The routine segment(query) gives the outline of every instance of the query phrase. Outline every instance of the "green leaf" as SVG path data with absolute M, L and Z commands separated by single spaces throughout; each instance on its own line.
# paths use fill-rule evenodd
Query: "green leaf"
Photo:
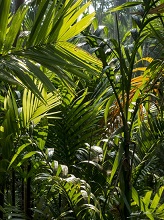
M 54 85 L 53 85 L 47 76 L 34 64 L 27 59 L 26 58 L 25 63 L 29 69 L 30 73 L 34 75 L 35 76 L 37 76 L 38 80 L 39 78 L 41 82 L 45 84 L 44 85 L 51 91 L 54 91 L 55 89 Z
M 31 141 L 30 143 L 27 143 L 20 146 L 17 151 L 16 154 L 14 154 L 13 158 L 12 158 L 10 163 L 8 167 L 8 170 L 14 162 L 20 154 L 27 146 L 31 145 Z
M 0 205 L 0 211 L 4 213 L 5 213 L 5 209 Z M 1 193 L 1 192 L 0 191 L 0 193 Z
M 89 26 L 94 18 L 95 13 L 91 13 L 93 14 L 90 14 L 85 17 L 78 22 L 74 25 L 70 27 L 71 28 L 60 37 L 60 35 L 58 40 L 60 41 L 65 40 L 65 41 L 70 39 L 82 32 L 85 28 Z
M 159 206 L 156 211 L 156 214 L 164 214 L 164 204 L 163 204 Z M 163 215 L 163 217 L 164 217 L 164 216 Z
M 26 66 L 21 60 L 16 60 L 18 59 L 13 58 L 13 62 L 9 63 L 11 64 L 8 63 L 8 68 L 9 66 L 11 71 L 12 70 L 22 82 L 25 85 L 29 88 L 30 88 L 30 89 L 40 100 L 44 101 L 43 97 L 42 97 L 40 92 L 36 86 L 31 78 L 25 71 L 29 71 L 28 70 Z
M 111 105 L 111 99 L 109 99 L 105 107 L 104 117 L 105 121 L 105 124 L 107 124 L 108 117 L 109 113 L 109 108 Z
M 4 50 L 2 51 L 7 52 L 12 48 L 13 44 L 17 38 L 20 30 L 21 29 L 21 25 L 24 18 L 26 14 L 29 7 L 28 7 L 27 4 L 24 5 L 20 7 L 19 8 L 16 13 L 17 14 L 14 14 L 12 19 L 11 22 L 8 33 L 7 33 L 4 44 Z
M 29 158 L 33 156 L 34 155 L 39 153 L 40 154 L 38 151 L 32 151 L 24 155 L 23 159 L 22 160 L 28 159 Z M 20 163 L 17 165 L 20 166 Z
M 102 69 L 102 62 L 98 59 L 94 57 L 87 52 L 68 42 L 64 42 L 62 43 L 58 43 L 57 45 L 57 49 L 61 52 L 69 57 L 68 60 L 70 59 L 70 61 L 74 59 L 75 62 L 75 59 L 78 66 L 79 64 L 79 66 L 89 70 L 90 67 L 90 70 L 95 70 L 93 71 L 100 72 Z
M 27 158 L 28 159 L 33 156 L 33 155 L 38 154 L 40 155 L 41 153 L 37 151 L 32 151 L 28 153 L 24 155 L 24 156 L 21 161 L 20 161 L 17 165 L 19 168 Z
M 0 70 L 0 78 L 1 80 L 9 83 L 9 84 L 13 84 L 23 86 L 22 82 L 19 80 L 9 72 L 5 71 L 7 70 L 1 69 Z
M 35 44 L 36 39 L 39 34 L 39 31 L 42 25 L 42 23 L 44 19 L 45 14 L 49 3 L 49 0 L 44 0 L 40 2 L 39 6 L 37 11 L 36 18 L 33 25 L 29 38 L 27 44 L 28 48 L 30 46 L 36 45 Z
M 43 117 L 47 116 L 49 110 L 50 110 L 57 106 L 61 103 L 59 94 L 57 93 L 47 93 L 47 90 L 44 88 L 43 83 L 39 82 L 36 79 L 34 82 L 34 85 L 36 85 L 38 90 L 41 94 L 44 99 L 44 102 L 43 102 L 35 95 L 29 90 L 28 89 L 24 89 L 23 98 L 23 105 L 22 112 L 23 122 L 23 126 L 26 128 L 32 128 L 38 124 Z M 51 112 L 51 114 L 55 114 L 55 112 Z
M 47 138 L 48 132 L 48 120 L 45 118 L 43 118 L 40 122 L 38 127 L 37 127 L 34 129 L 35 133 L 33 134 L 35 134 L 34 138 L 37 140 L 38 146 L 41 151 L 44 149 Z
M 112 182 L 112 180 L 116 172 L 118 167 L 119 167 L 123 153 L 123 148 L 121 145 L 116 155 L 113 166 L 112 167 L 111 176 L 110 174 L 109 184 L 113 183 Z
M 87 3 L 83 5 L 83 6 L 79 8 L 79 10 L 78 11 L 75 7 L 76 12 L 70 17 L 69 12 L 68 13 L 66 17 L 65 17 L 63 21 L 66 24 L 61 26 L 58 36 L 57 41 L 62 41 L 62 40 L 66 41 L 71 38 L 75 36 L 85 29 L 86 27 L 90 25 L 93 19 L 94 19 L 95 13 L 90 14 L 86 16 L 79 21 L 75 23 L 75 22 L 82 13 L 85 12 L 86 8 L 88 8 L 91 3 L 92 2 L 87 2 Z M 78 2 L 78 6 L 77 7 L 81 6 L 80 5 L 81 0 L 80 0 L 76 2 Z M 68 10 L 72 11 L 71 8 Z
M 144 212 L 145 210 L 144 211 L 144 206 L 142 201 L 139 196 L 135 188 L 133 186 L 132 188 L 132 197 L 134 201 L 135 201 L 138 206 L 139 208 L 140 206 L 140 210 Z
M 149 208 L 150 203 L 151 199 L 152 191 L 148 191 L 145 196 L 144 195 L 143 201 L 145 205 L 145 210 L 147 211 Z
M 59 164 L 57 168 L 56 176 L 58 177 L 62 171 L 62 168 L 60 164 Z
M 8 22 L 8 18 L 10 9 L 11 0 L 2 0 L 0 3 L 0 55 L 2 52 L 2 47 L 3 47 L 6 35 Z
M 151 204 L 150 209 L 156 209 L 158 207 L 159 203 L 160 200 L 164 189 L 164 186 L 160 187 L 160 188 L 156 194 L 155 193 L 154 199 L 153 199 Z
M 92 24 L 95 32 L 98 28 L 98 22 L 97 18 L 94 18 L 92 22 Z
M 125 3 L 119 6 L 109 10 L 109 11 L 106 12 L 109 13 L 119 11 L 124 9 L 133 7 L 141 4 L 141 2 L 128 2 L 126 3 Z
M 58 7 L 56 3 L 57 3 L 56 1 L 53 1 L 46 15 L 45 20 L 44 17 L 41 23 L 38 27 L 38 32 L 36 32 L 36 38 L 35 36 L 36 39 L 35 44 L 42 44 L 46 41 L 47 43 L 48 36 L 52 29 L 54 22 L 55 18 L 57 20 L 55 11 L 56 9 L 56 7 Z M 58 4 L 59 4 L 60 0 L 58 2 Z M 36 29 L 34 30 L 36 31 Z

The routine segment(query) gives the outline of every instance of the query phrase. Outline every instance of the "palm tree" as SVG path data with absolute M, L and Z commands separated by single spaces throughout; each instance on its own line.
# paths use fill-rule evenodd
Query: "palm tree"
M 133 160 L 136 149 L 136 144 L 133 138 L 133 131 L 136 132 L 137 128 L 141 124 L 144 119 L 145 121 L 150 113 L 150 109 L 154 100 L 152 97 L 152 93 L 157 97 L 159 92 L 155 89 L 158 83 L 158 78 L 161 78 L 162 71 L 163 69 L 162 60 L 153 60 L 148 57 L 143 58 L 140 49 L 145 39 L 152 36 L 150 32 L 153 22 L 161 20 L 161 16 L 149 16 L 150 11 L 152 6 L 150 1 L 149 6 L 143 4 L 144 8 L 144 16 L 141 18 L 135 19 L 136 24 L 136 29 L 131 30 L 131 32 L 127 33 L 125 38 L 121 40 L 118 23 L 118 18 L 116 14 L 117 28 L 117 39 L 104 40 L 96 36 L 87 36 L 87 40 L 92 47 L 92 51 L 95 51 L 97 57 L 102 60 L 104 72 L 109 82 L 109 88 L 113 91 L 110 94 L 109 99 L 106 106 L 105 115 L 106 122 L 109 127 L 109 132 L 113 132 L 113 124 L 114 126 L 114 133 L 120 136 L 116 139 L 117 151 L 115 160 L 114 160 L 110 178 L 108 180 L 110 184 L 114 181 L 116 181 L 115 186 L 119 186 L 119 192 L 115 191 L 120 195 L 117 209 L 121 216 L 121 220 L 130 217 L 131 212 L 132 184 L 132 178 L 131 173 L 133 169 Z M 128 3 L 113 10 L 112 12 L 123 9 L 123 8 L 135 5 L 140 3 L 132 2 L 133 3 Z M 128 45 L 130 34 L 132 37 L 130 41 L 133 39 L 133 44 Z M 119 122 L 119 125 L 114 125 L 116 117 Z M 118 178 L 114 179 L 117 170 L 118 168 Z M 151 64 L 144 64 L 144 60 Z
M 158 170 L 156 164 L 159 160 L 159 149 L 163 144 L 163 99 L 161 91 L 163 84 L 163 58 L 159 55 L 158 59 L 142 56 L 142 46 L 146 38 L 157 38 L 156 42 L 161 40 L 159 25 L 153 25 L 156 20 L 162 25 L 161 16 L 150 14 L 151 10 L 157 10 L 159 5 L 155 6 L 150 0 L 148 5 L 143 4 L 144 16 L 136 13 L 134 19 L 134 29 L 128 32 L 125 37 L 121 40 L 118 20 L 116 15 L 117 39 L 107 40 L 95 35 L 101 30 L 101 28 L 93 33 L 84 32 L 85 36 L 79 35 L 91 22 L 93 15 L 85 15 L 80 20 L 79 15 L 84 12 L 89 3 L 80 7 L 80 0 L 74 5 L 72 1 L 63 2 L 43 1 L 37 1 L 20 6 L 16 14 L 10 16 L 5 12 L 8 27 L 3 27 L 5 32 L 1 47 L 2 79 L 7 73 L 6 82 L 18 83 L 18 86 L 1 83 L 1 106 L 0 149 L 3 157 L 0 162 L 1 182 L 1 219 L 4 211 L 4 219 L 15 217 L 35 219 L 125 219 L 136 216 L 140 218 L 163 219 L 163 200 L 162 196 L 163 188 L 163 179 L 159 177 Z M 85 38 L 91 47 L 89 51 L 95 53 L 92 55 L 73 44 Z M 117 8 L 112 11 L 140 3 L 132 2 Z M 0 1 L 0 5 L 9 9 L 8 3 Z M 12 34 L 18 20 L 20 21 L 16 33 Z M 8 183 L 12 181 L 12 187 Z
M 85 10 L 89 6 L 89 2 L 80 9 L 82 10 L 76 10 L 80 7 L 81 1 L 78 1 L 74 6 L 72 1 L 67 2 L 61 6 L 61 4 L 56 5 L 55 1 L 44 1 L 35 6 L 30 3 L 21 5 L 15 14 L 10 17 L 10 9 L 11 1 L 1 2 L 1 16 L 0 18 L 2 29 L 0 37 L 1 41 L 0 47 L 1 59 L 1 71 L 2 69 L 1 79 L 2 79 L 8 82 L 16 83 L 22 86 L 25 85 L 33 91 L 34 93 L 39 95 L 39 92 L 30 77 L 37 77 L 47 86 L 50 91 L 54 91 L 54 87 L 46 75 L 38 65 L 42 65 L 55 73 L 67 84 L 71 83 L 71 80 L 68 74 L 70 71 L 77 76 L 84 76 L 84 78 L 88 78 L 85 73 L 85 69 L 90 69 L 91 74 L 99 68 L 101 69 L 101 63 L 89 55 L 84 51 L 79 49 L 68 41 L 85 29 L 91 22 L 94 17 L 94 12 L 75 23 L 78 18 Z M 30 17 L 30 15 L 35 13 L 35 9 L 30 9 L 30 6 L 37 7 L 37 11 L 35 15 Z M 92 63 L 93 68 L 90 68 Z M 47 62 L 44 61 L 46 57 Z
M 30 145 L 29 150 L 34 147 L 34 141 L 41 150 L 44 145 L 45 141 L 39 139 L 29 141 L 28 137 L 32 138 L 34 127 L 41 122 L 41 118 L 45 118 L 48 111 L 58 103 L 57 96 L 54 85 L 51 82 L 47 70 L 60 78 L 63 83 L 73 91 L 71 87 L 75 86 L 72 80 L 72 74 L 77 77 L 82 77 L 88 79 L 101 69 L 101 63 L 83 50 L 75 46 L 71 41 L 77 35 L 89 25 L 94 17 L 94 13 L 91 14 L 78 20 L 79 16 L 86 10 L 90 3 L 88 3 L 80 7 L 81 1 L 77 1 L 75 5 L 73 1 L 68 1 L 62 4 L 60 2 L 43 0 L 42 2 L 34 2 L 22 3 L 25 1 L 15 1 L 15 13 L 11 13 L 11 1 L 0 1 L 0 24 L 1 28 L 0 37 L 0 50 L 1 58 L 0 62 L 1 76 L 0 74 L 2 89 L 2 102 L 5 102 L 4 107 L 1 129 L 1 144 L 0 151 L 2 156 L 1 161 L 1 166 L 2 172 L 0 184 L 1 189 L 0 198 L 0 204 L 2 208 L 0 212 L 0 217 L 3 218 L 4 196 L 6 187 L 7 169 L 8 165 L 11 166 L 18 156 L 26 147 Z M 20 91 L 18 96 L 22 96 L 22 90 L 24 90 L 23 103 L 21 104 L 15 100 L 15 90 L 17 90 L 15 86 L 9 88 L 9 84 L 15 84 Z M 12 173 L 12 204 L 15 205 L 15 170 Z M 42 81 L 49 91 L 48 95 L 41 85 Z M 25 213 L 27 214 L 27 198 L 25 198 Z M 42 132 L 38 130 L 37 137 Z M 35 78 L 41 81 L 34 81 Z M 2 82 L 7 82 L 7 85 Z M 88 72 L 86 75 L 86 69 Z M 21 113 L 21 107 L 23 110 Z M 14 154 L 15 156 L 11 159 Z
M 25 89 L 22 99 L 22 103 L 20 107 L 18 105 L 14 94 L 10 88 L 4 100 L 4 120 L 0 128 L 1 132 L 0 141 L 1 139 L 1 150 L 3 157 L 1 160 L 1 170 L 3 170 L 1 177 L 1 184 L 3 184 L 3 197 L 6 191 L 7 176 L 9 176 L 10 170 L 11 165 L 16 161 L 20 154 L 24 154 L 23 161 L 35 154 L 37 154 L 37 149 L 43 150 L 46 136 L 44 134 L 44 128 L 45 130 L 48 122 L 44 119 L 48 116 L 48 111 L 56 106 L 60 104 L 60 98 L 58 94 L 48 93 L 43 87 L 42 83 L 35 81 L 35 84 L 40 92 L 46 103 L 44 103 L 37 98 L 31 91 Z M 24 195 L 23 202 L 24 200 L 24 210 L 26 215 L 29 215 L 29 210 L 28 204 L 30 201 L 30 182 L 25 182 L 23 191 Z M 11 193 L 11 197 L 12 205 L 15 206 L 16 198 L 16 190 L 15 186 L 16 182 L 16 176 L 17 167 L 13 165 L 13 169 L 11 169 L 11 180 L 12 184 Z M 22 169 L 21 173 L 25 172 L 24 170 L 28 169 L 32 166 L 27 163 Z M 28 181 L 30 177 L 26 177 Z M 31 153 L 27 154 L 29 150 Z M 18 167 L 22 166 L 20 163 Z M 2 207 L 5 204 L 1 204 Z

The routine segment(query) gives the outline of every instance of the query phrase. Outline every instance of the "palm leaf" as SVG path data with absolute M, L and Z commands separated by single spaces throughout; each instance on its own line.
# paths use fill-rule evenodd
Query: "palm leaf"
M 39 64 L 58 74 L 60 78 L 64 81 L 66 85 L 72 85 L 72 80 L 69 76 L 70 73 L 80 77 L 89 78 L 85 71 L 91 71 L 93 75 L 101 70 L 101 62 L 73 44 L 67 42 L 86 28 L 92 21 L 94 17 L 94 13 L 84 17 L 77 21 L 79 17 L 86 9 L 90 3 L 87 3 L 81 7 L 82 0 L 78 0 L 75 5 L 72 0 L 66 1 L 61 6 L 61 2 L 51 1 L 45 1 L 45 0 L 38 4 L 35 19 L 32 23 L 32 29 L 22 30 L 23 19 L 27 20 L 29 15 L 28 10 L 30 3 L 27 5 L 22 5 L 14 15 L 10 14 L 10 1 L 5 2 L 1 2 L 1 9 L 2 11 L 0 19 L 2 29 L 0 37 L 1 45 L 0 47 L 2 56 L 0 61 L 4 65 L 0 65 L 1 77 L 8 82 L 16 83 L 27 86 L 35 95 L 41 96 L 39 91 L 31 79 L 31 75 L 40 79 L 47 87 L 51 91 L 55 89 L 54 87 L 48 78 L 44 73 L 42 68 L 37 67 Z M 21 34 L 26 32 L 30 33 L 24 39 Z M 10 74 L 5 75 L 6 72 L 10 72 Z
M 119 6 L 112 9 L 110 9 L 108 13 L 110 12 L 114 12 L 128 8 L 130 8 L 134 6 L 140 5 L 142 3 L 140 2 L 129 2 L 125 3 Z
M 8 22 L 8 18 L 9 14 L 11 1 L 9 0 L 7 1 L 1 1 L 0 4 L 0 29 L 1 27 L 0 36 L 0 54 L 2 54 L 2 51 L 4 50 L 2 50 L 4 42 L 6 35 Z
M 56 218 L 63 218 L 80 219 L 93 217 L 101 217 L 97 201 L 93 194 L 91 193 L 90 186 L 85 181 L 75 177 L 74 175 L 70 175 L 69 177 L 63 178 L 55 176 L 56 177 L 51 178 L 49 177 L 50 184 L 48 185 L 51 187 L 50 190 L 53 189 L 55 195 L 56 194 L 60 193 L 61 198 L 62 198 L 61 202 L 60 213 L 58 217 L 56 215 Z M 40 174 L 36 179 L 46 182 L 47 181 L 46 176 Z
M 35 81 L 35 83 L 37 86 L 37 87 L 45 101 L 46 102 L 43 102 L 29 90 L 28 89 L 24 89 L 24 92 L 22 100 L 23 105 L 22 108 L 23 126 L 24 128 L 29 127 L 31 123 L 36 126 L 40 121 L 43 117 L 48 116 L 48 111 L 54 108 L 61 103 L 60 100 L 58 93 L 47 93 L 46 89 L 44 88 L 42 83 L 40 82 Z M 52 111 L 51 114 L 53 114 Z
M 17 40 L 17 38 L 19 34 L 21 27 L 23 21 L 28 9 L 29 9 L 29 5 L 22 5 L 17 11 L 15 15 L 13 16 L 12 17 L 11 22 L 10 20 L 11 24 L 8 29 L 7 33 L 5 37 L 3 52 L 3 54 L 7 53 L 12 47 L 13 49 L 14 44 Z
M 154 192 L 150 191 L 147 191 L 144 197 L 139 196 L 137 192 L 133 187 L 132 191 L 132 195 L 133 199 L 140 209 L 144 214 L 146 216 L 150 219 L 152 220 L 157 219 L 164 219 L 163 211 L 164 209 L 164 205 L 159 203 L 162 197 L 162 195 L 164 188 L 162 185 L 158 190 L 157 192 L 151 200 L 152 194 Z
M 4 100 L 4 105 L 5 113 L 4 120 L 1 126 L 0 140 L 1 142 L 3 157 L 9 159 L 12 154 L 12 158 L 9 166 L 11 166 L 14 162 L 25 149 L 30 143 L 31 147 L 32 145 L 30 138 L 34 135 L 38 136 L 32 140 L 38 144 L 38 147 L 41 151 L 44 148 L 47 135 L 47 130 L 48 121 L 44 121 L 44 124 L 42 120 L 49 116 L 54 117 L 55 112 L 53 110 L 50 114 L 49 111 L 53 109 L 60 104 L 60 97 L 58 93 L 48 93 L 42 83 L 35 80 L 34 83 L 36 87 L 41 94 L 45 101 L 45 102 L 41 101 L 40 98 L 33 94 L 31 91 L 32 90 L 24 89 L 22 100 L 22 106 L 18 108 L 17 102 L 14 94 L 10 88 L 7 95 Z M 32 153 L 28 152 L 24 157 L 24 160 L 39 152 L 36 151 Z M 40 122 L 42 118 L 41 126 L 38 125 Z M 35 129 L 35 135 L 34 132 L 34 127 Z M 21 143 L 23 139 L 23 144 Z
M 157 155 L 159 158 L 158 154 L 154 154 L 159 151 L 163 140 L 163 120 L 153 118 L 148 120 L 148 123 L 142 121 L 142 125 L 140 127 L 138 134 L 136 134 L 137 148 L 137 157 L 140 159 L 134 160 L 135 167 L 133 170 L 133 178 L 134 184 L 138 185 L 137 184 L 137 182 L 140 182 L 145 181 L 146 176 L 147 176 L 152 173 L 158 173 L 158 171 L 155 171 L 155 167 L 158 161 Z
M 95 103 L 90 102 L 92 101 L 87 101 L 87 91 L 81 92 L 81 95 L 77 98 L 70 98 L 71 96 L 69 92 L 63 93 L 63 101 L 61 111 L 61 116 L 62 120 L 55 121 L 51 120 L 51 124 L 55 124 L 55 126 L 51 126 L 48 138 L 47 145 L 49 147 L 53 147 L 55 150 L 54 154 L 56 160 L 69 166 L 75 161 L 75 154 L 78 149 L 83 146 L 87 142 L 91 142 L 88 140 L 92 140 L 96 139 L 96 135 L 101 129 L 97 123 L 103 116 L 102 112 L 102 103 Z

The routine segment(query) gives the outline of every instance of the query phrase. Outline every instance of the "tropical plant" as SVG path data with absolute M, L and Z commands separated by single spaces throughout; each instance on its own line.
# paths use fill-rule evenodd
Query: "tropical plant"
M 44 83 L 50 91 L 54 91 L 54 87 L 44 72 L 44 67 L 50 70 L 65 82 L 65 84 L 70 84 L 72 80 L 69 75 L 69 73 L 86 78 L 90 77 L 85 72 L 87 69 L 89 74 L 93 74 L 97 69 L 101 68 L 101 63 L 85 52 L 69 42 L 67 42 L 77 35 L 82 31 L 90 24 L 94 17 L 94 13 L 88 15 L 77 21 L 79 17 L 86 9 L 90 3 L 85 4 L 80 8 L 82 1 L 77 1 L 75 5 L 73 1 L 66 1 L 65 3 L 53 1 L 43 1 L 32 5 L 32 2 L 21 5 L 15 14 L 10 14 L 11 1 L 0 1 L 1 14 L 0 19 L 1 30 L 0 39 L 1 69 L 1 79 L 11 83 L 15 83 L 22 86 L 27 86 L 35 94 L 40 94 L 31 77 L 36 77 Z M 43 67 L 39 68 L 41 64 Z
M 161 32 L 163 32 L 163 1 L 153 1 L 128 2 L 111 10 L 115 17 L 115 38 L 106 39 L 111 34 L 107 27 L 98 27 L 94 19 L 93 26 L 90 26 L 95 14 L 87 14 L 86 10 L 90 3 L 80 5 L 82 1 L 67 1 L 43 0 L 22 4 L 14 15 L 10 7 L 14 2 L 0 1 L 3 11 L 0 22 L 3 26 L 3 34 L 1 31 L 1 60 L 2 80 L 7 71 L 6 85 L 1 81 L 0 148 L 0 219 L 7 219 L 96 219 L 104 220 L 109 219 L 163 219 L 163 187 L 164 183 L 162 158 L 163 140 L 163 48 Z M 132 13 L 133 21 L 133 27 L 122 39 L 123 32 L 120 26 L 118 11 L 135 7 Z M 153 51 L 157 48 L 155 44 L 160 45 L 161 50 L 157 57 Z M 87 48 L 88 52 L 84 51 L 81 47 Z M 16 85 L 9 85 L 11 82 Z
M 20 154 L 25 154 L 22 161 L 19 166 L 29 158 L 36 154 L 36 145 L 41 151 L 44 147 L 46 136 L 43 135 L 47 127 L 47 123 L 45 119 L 49 110 L 53 108 L 59 103 L 58 99 L 59 95 L 57 92 L 48 94 L 39 81 L 37 83 L 33 78 L 37 77 L 48 89 L 51 92 L 55 90 L 54 86 L 50 81 L 46 74 L 48 68 L 52 73 L 57 75 L 71 90 L 71 86 L 74 86 L 72 79 L 71 74 L 89 79 L 89 74 L 94 74 L 97 70 L 94 65 L 101 68 L 101 63 L 96 59 L 91 56 L 68 41 L 78 34 L 90 24 L 94 16 L 94 13 L 83 18 L 77 21 L 78 17 L 82 14 L 89 5 L 89 2 L 80 8 L 81 0 L 74 4 L 72 0 L 64 3 L 53 1 L 31 2 L 20 5 L 20 6 L 14 15 L 10 10 L 12 1 L 0 1 L 0 19 L 1 31 L 0 35 L 1 71 L 1 79 L 8 83 L 16 84 L 18 88 L 17 94 L 22 98 L 22 89 L 24 86 L 24 93 L 22 103 L 16 100 L 13 89 L 1 83 L 7 91 L 2 94 L 1 99 L 4 104 L 3 116 L 1 120 L 2 124 L 1 129 L 1 154 L 3 155 L 1 161 L 1 200 L 1 218 L 3 214 L 4 198 L 6 190 L 7 172 L 8 174 L 7 166 L 14 166 L 13 162 L 18 159 Z M 15 170 L 12 173 L 12 205 L 15 206 Z M 25 175 L 29 173 L 22 170 L 23 179 L 26 180 Z M 28 198 L 24 198 L 24 206 L 28 204 Z M 24 208 L 26 215 L 28 207 Z M 92 63 L 94 68 L 90 68 Z M 27 169 L 31 165 L 26 165 Z M 87 56 L 89 59 L 87 65 Z M 89 69 L 88 74 L 85 73 Z M 36 127 L 39 122 L 38 128 Z
M 159 15 L 155 16 L 149 15 L 151 10 L 155 6 L 151 0 L 147 3 L 143 3 L 137 2 L 127 3 L 112 10 L 112 12 L 136 5 L 142 4 L 143 10 L 143 16 L 134 18 L 135 28 L 128 32 L 122 40 L 120 34 L 117 15 L 116 13 L 117 29 L 117 39 L 104 40 L 99 37 L 93 35 L 91 36 L 86 35 L 87 40 L 97 56 L 103 62 L 103 72 L 107 78 L 109 82 L 109 87 L 112 91 L 107 102 L 105 112 L 105 120 L 110 132 L 114 130 L 114 135 L 119 134 L 119 142 L 117 142 L 117 149 L 118 149 L 111 173 L 110 183 L 117 172 L 118 177 L 115 184 L 118 188 L 120 193 L 118 213 L 120 213 L 121 219 L 129 218 L 131 213 L 131 197 L 132 171 L 134 168 L 134 155 L 136 151 L 136 147 L 137 143 L 135 143 L 133 133 L 138 131 L 138 128 L 148 116 L 157 99 L 152 97 L 158 97 L 158 92 L 157 88 L 159 83 L 158 79 L 162 77 L 163 71 L 163 63 L 162 59 L 156 60 L 151 59 L 148 57 L 142 57 L 142 46 L 147 38 L 152 36 L 149 30 L 151 30 L 152 24 L 158 21 L 162 22 L 162 17 Z M 119 122 L 119 126 L 113 127 L 116 117 Z M 148 64 L 143 60 L 150 62 L 150 64 Z M 157 109 L 156 114 L 160 113 Z M 138 65 L 140 61 L 142 65 Z M 147 159 L 145 154 L 145 159 Z
M 44 130 L 42 129 L 47 129 L 48 124 L 47 120 L 44 119 L 48 117 L 48 111 L 56 106 L 60 104 L 60 96 L 56 93 L 47 93 L 46 89 L 44 88 L 42 83 L 38 83 L 35 79 L 35 84 L 40 92 L 46 103 L 44 103 L 36 96 L 29 90 L 25 89 L 23 94 L 22 101 L 22 105 L 18 106 L 15 96 L 11 88 L 9 90 L 4 100 L 4 108 L 3 112 L 4 116 L 4 120 L 0 128 L 1 132 L 0 138 L 1 142 L 1 153 L 2 157 L 1 162 L 1 192 L 5 195 L 7 179 L 9 174 L 9 169 L 13 163 L 17 160 L 20 154 L 24 154 L 22 161 L 19 164 L 19 168 L 23 162 L 27 161 L 28 158 L 35 154 L 40 153 L 36 150 L 43 150 L 45 142 Z M 11 202 L 14 207 L 15 203 L 15 169 L 11 170 L 12 177 L 11 179 L 12 183 L 11 198 Z M 35 134 L 34 130 L 38 131 L 37 138 L 34 137 Z M 2 202 L 1 206 L 3 207 L 3 199 L 0 201 Z M 24 198 L 24 201 L 29 198 Z M 54 114 L 54 112 L 50 114 Z M 22 171 L 23 173 L 24 167 Z
M 95 99 L 88 98 L 89 95 L 87 89 L 78 93 L 78 97 L 71 95 L 69 91 L 64 92 L 62 95 L 62 104 L 59 108 L 61 112 L 59 115 L 61 116 L 62 120 L 53 120 L 50 122 L 52 125 L 49 130 L 49 134 L 47 142 L 47 147 L 54 147 L 54 159 L 58 161 L 63 164 L 66 164 L 69 168 L 71 170 L 70 166 L 75 165 L 77 158 L 77 150 L 82 147 L 84 147 L 85 143 L 90 143 L 90 144 L 94 143 L 97 138 L 96 136 L 101 134 L 102 129 L 101 125 L 98 124 L 103 117 L 103 101 L 99 102 L 99 98 Z

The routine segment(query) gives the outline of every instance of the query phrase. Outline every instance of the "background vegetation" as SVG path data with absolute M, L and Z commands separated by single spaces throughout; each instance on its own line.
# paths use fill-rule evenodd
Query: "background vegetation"
M 0 167 L 0 219 L 34 219 L 38 220 L 81 219 L 103 220 L 110 219 L 164 219 L 164 171 L 163 154 L 164 146 L 164 122 L 163 118 L 164 104 L 163 94 L 164 80 L 163 76 L 164 58 L 164 22 L 163 18 L 164 8 L 164 0 L 122 1 L 101 1 L 85 2 L 81 0 L 46 0 L 22 1 L 0 0 Z

